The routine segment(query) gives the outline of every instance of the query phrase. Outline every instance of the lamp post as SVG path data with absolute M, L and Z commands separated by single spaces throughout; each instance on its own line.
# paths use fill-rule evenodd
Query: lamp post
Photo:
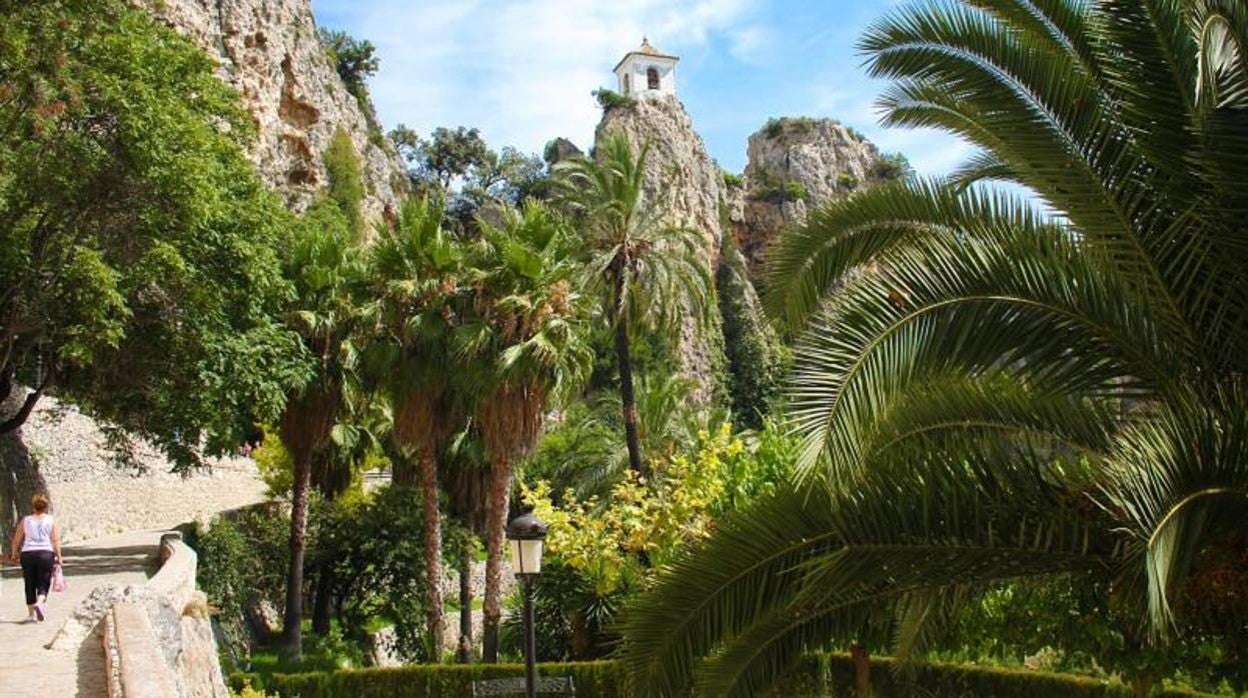
M 509 541 L 513 570 L 523 585 L 524 645 L 526 672 L 526 698 L 536 698 L 535 643 L 535 626 L 532 596 L 532 587 L 534 579 L 540 574 L 544 543 L 548 526 L 530 512 L 513 519 L 507 526 L 506 536 Z

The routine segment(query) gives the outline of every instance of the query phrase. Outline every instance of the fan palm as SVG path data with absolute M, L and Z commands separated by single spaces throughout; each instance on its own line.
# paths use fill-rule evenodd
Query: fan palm
M 643 326 L 673 331 L 690 317 L 704 324 L 708 312 L 711 283 L 700 236 L 692 229 L 666 223 L 666 212 L 650 204 L 645 197 L 645 168 L 649 145 L 642 145 L 636 157 L 625 134 L 613 132 L 598 147 L 597 160 L 578 158 L 557 165 L 556 189 L 559 201 L 579 216 L 589 263 L 583 268 L 586 293 L 599 299 L 602 315 L 612 331 L 620 382 L 620 394 L 630 469 L 642 475 L 645 470 L 634 389 L 630 343 L 632 333 Z
M 315 366 L 314 377 L 297 393 L 289 396 L 279 424 L 281 439 L 291 454 L 294 466 L 290 539 L 290 556 L 283 630 L 284 652 L 297 659 L 302 649 L 303 578 L 309 493 L 315 463 L 330 456 L 331 439 L 343 399 L 344 385 L 356 359 L 351 337 L 361 316 L 357 301 L 364 278 L 362 259 L 347 226 L 346 220 L 333 205 L 319 205 L 310 210 L 298 224 L 283 267 L 295 290 L 285 314 L 287 324 L 298 333 Z
M 943 128 L 982 148 L 950 181 L 888 184 L 827 205 L 782 240 L 769 259 L 768 309 L 804 333 L 795 351 L 788 415 L 802 441 L 798 465 L 804 487 L 761 503 L 682 561 L 635 610 L 626 628 L 626 659 L 644 693 L 672 694 L 693 683 L 710 694 L 747 694 L 769 683 L 805 648 L 892 635 L 903 654 L 930 637 L 944 614 L 986 584 L 1027 576 L 1086 574 L 1112 578 L 1116 605 L 1137 610 L 1123 632 L 1130 643 L 1163 643 L 1184 628 L 1174 600 L 1202 548 L 1245 528 L 1244 501 L 1248 496 L 1248 330 L 1248 242 L 1241 185 L 1248 170 L 1248 9 L 1239 2 L 1156 0 L 949 0 L 902 9 L 871 27 L 861 41 L 872 74 L 896 81 L 881 100 L 886 124 Z M 1041 203 L 972 185 L 988 178 L 1026 186 Z M 1142 671 L 1132 682 L 1143 696 L 1152 677 Z
M 423 540 L 426 565 L 426 621 L 432 657 L 441 659 L 443 651 L 441 580 L 442 576 L 442 533 L 437 466 L 437 457 L 462 422 L 450 381 L 456 372 L 447 369 L 451 353 L 449 339 L 457 319 L 455 306 L 462 294 L 459 288 L 462 252 L 459 245 L 441 229 L 442 209 L 424 199 L 405 202 L 392 229 L 381 226 L 372 253 L 373 280 L 378 286 L 379 328 L 384 336 L 379 351 L 394 412 L 393 440 L 402 461 L 393 464 L 394 482 L 396 486 L 411 486 L 412 473 L 405 460 L 416 451 L 418 480 L 422 498 Z
M 476 418 L 490 468 L 485 528 L 487 555 L 483 629 L 483 660 L 496 661 L 500 614 L 503 537 L 509 506 L 514 462 L 532 450 L 540 434 L 543 420 L 553 400 L 566 397 L 577 391 L 589 372 L 593 357 L 586 340 L 581 296 L 572 283 L 578 276 L 570 233 L 556 215 L 537 202 L 528 203 L 521 212 L 504 208 L 500 227 L 481 220 L 482 239 L 471 252 L 470 278 L 474 291 L 474 320 L 457 329 L 459 354 L 478 358 L 479 369 L 468 373 L 481 379 Z

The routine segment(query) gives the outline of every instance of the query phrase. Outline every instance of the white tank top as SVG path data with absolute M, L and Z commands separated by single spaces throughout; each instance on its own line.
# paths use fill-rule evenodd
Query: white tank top
M 53 515 L 45 514 L 41 516 L 31 515 L 24 517 L 23 521 L 24 531 L 24 541 L 21 549 L 23 552 L 28 551 L 53 550 L 52 535 L 54 524 Z

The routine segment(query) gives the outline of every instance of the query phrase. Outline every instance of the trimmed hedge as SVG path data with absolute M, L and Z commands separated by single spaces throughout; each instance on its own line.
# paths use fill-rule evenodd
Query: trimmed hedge
M 505 678 L 524 677 L 524 666 L 517 664 L 475 665 L 416 665 L 387 669 L 366 669 L 294 674 L 275 674 L 265 678 L 255 674 L 234 673 L 228 678 L 231 689 L 239 691 L 246 680 L 252 687 L 287 698 L 361 698 L 374 696 L 392 698 L 471 698 L 473 681 Z M 567 676 L 573 679 L 578 698 L 623 698 L 623 674 L 616 662 L 544 663 L 539 665 L 538 675 L 552 677 Z
M 928 696 L 935 698 L 1131 698 L 1131 689 L 1123 684 L 1084 677 L 1027 670 L 938 663 L 914 664 L 903 668 L 892 657 L 871 658 L 871 682 L 873 698 L 909 698 L 917 696 Z M 834 653 L 806 656 L 774 692 L 773 696 L 798 697 L 852 696 L 854 669 L 848 654 Z M 1154 698 L 1190 698 L 1209 695 L 1185 690 L 1168 689 L 1154 692 Z
M 885 657 L 871 659 L 872 698 L 1131 698 L 1130 689 L 1120 683 L 1075 676 L 1032 671 L 937 663 L 918 664 L 902 669 L 895 660 Z M 232 673 L 228 682 L 232 690 L 240 691 L 244 683 L 285 698 L 472 698 L 472 681 L 523 676 L 524 668 L 519 664 L 479 665 L 415 665 L 391 669 L 368 669 L 274 675 L 264 678 L 255 674 Z M 776 698 L 851 696 L 854 669 L 847 654 L 806 655 L 789 676 L 769 694 Z M 621 698 L 626 696 L 624 675 L 618 663 L 610 661 L 549 663 L 539 664 L 539 676 L 572 676 L 578 698 Z M 1153 693 L 1154 698 L 1192 698 L 1209 695 L 1185 690 L 1169 689 Z

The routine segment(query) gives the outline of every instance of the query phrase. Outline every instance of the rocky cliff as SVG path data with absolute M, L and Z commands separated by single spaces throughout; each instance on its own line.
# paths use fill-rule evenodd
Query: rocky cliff
M 756 421 L 781 377 L 784 350 L 761 312 L 756 289 L 766 245 L 785 227 L 804 221 L 809 207 L 877 180 L 881 177 L 880 156 L 875 146 L 848 128 L 828 119 L 789 118 L 773 120 L 749 138 L 749 164 L 739 183 L 728 177 L 710 157 L 682 104 L 672 95 L 648 95 L 631 103 L 606 109 L 595 136 L 599 143 L 608 132 L 622 131 L 636 147 L 648 142 L 646 199 L 665 210 L 669 222 L 698 229 L 706 244 L 706 258 L 715 277 L 718 310 L 709 326 L 699 330 L 691 320 L 682 325 L 679 349 L 681 370 L 699 386 L 693 398 L 704 403 L 725 389 L 736 415 L 747 423 Z
M 741 187 L 733 187 L 729 194 L 729 208 L 735 242 L 743 254 L 752 277 L 758 279 L 762 270 L 762 257 L 769 242 L 784 228 L 804 221 L 808 210 L 830 197 L 847 194 L 882 177 L 881 158 L 876 146 L 851 129 L 831 119 L 782 118 L 773 120 L 749 137 L 747 150 L 748 162 Z
M 600 142 L 610 133 L 623 132 L 636 149 L 647 143 L 645 199 L 665 212 L 668 223 L 692 228 L 701 233 L 712 274 L 718 265 L 723 237 L 720 212 L 726 193 L 722 173 L 706 151 L 705 145 L 680 101 L 673 95 L 652 95 L 628 105 L 607 108 L 596 131 L 596 142 Z M 708 326 L 699 328 L 691 317 L 682 324 L 678 350 L 681 362 L 681 372 L 695 383 L 693 400 L 705 404 L 726 386 L 721 380 L 725 363 L 721 324 L 717 316 Z
M 238 89 L 257 127 L 258 137 L 249 154 L 265 181 L 285 197 L 289 206 L 298 212 L 306 207 L 328 184 L 323 155 L 338 128 L 349 134 L 360 160 L 366 195 L 361 205 L 366 218 L 376 219 L 397 208 L 399 195 L 406 184 L 403 165 L 378 128 L 372 125 L 329 61 L 316 36 L 316 26 L 309 0 L 137 0 L 151 9 L 161 19 L 220 60 L 220 77 Z

